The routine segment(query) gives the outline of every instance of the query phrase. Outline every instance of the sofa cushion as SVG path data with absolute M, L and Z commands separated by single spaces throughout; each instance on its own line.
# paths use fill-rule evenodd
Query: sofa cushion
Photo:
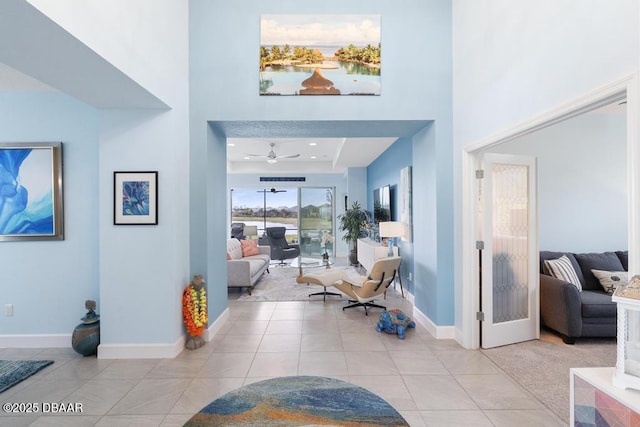
M 592 269 L 608 271 L 624 271 L 623 265 L 617 255 L 613 252 L 606 252 L 602 253 L 595 253 L 575 254 L 575 257 L 579 264 L 583 274 L 585 281 L 583 284 L 583 290 L 589 290 L 600 291 L 602 288 L 598 280 L 591 271 Z
M 243 259 L 251 261 L 252 260 L 259 260 L 264 264 L 269 264 L 270 262 L 270 256 L 269 254 L 259 253 L 258 255 L 254 255 L 243 258 Z
M 259 254 L 259 251 L 257 246 L 257 242 L 252 240 L 241 240 L 242 256 L 245 257 Z
M 617 313 L 617 307 L 616 303 L 612 302 L 611 295 L 601 291 L 592 291 L 586 290 L 581 293 L 582 317 L 589 318 L 615 318 Z
M 231 258 L 235 260 L 242 259 L 242 249 L 241 244 L 239 240 L 235 238 L 232 238 L 227 240 L 227 252 L 231 257 Z
M 628 271 L 628 251 L 615 251 L 616 254 L 620 260 L 622 264 L 625 271 Z
M 626 284 L 628 281 L 628 274 L 625 270 L 620 272 L 597 270 L 593 269 L 592 272 L 596 277 L 599 281 L 604 291 L 611 295 L 614 293 L 618 285 L 622 284 Z
M 584 277 L 581 270 L 580 266 L 572 253 L 564 252 L 540 251 L 540 272 L 544 274 L 551 275 L 544 264 L 544 261 L 549 260 L 557 259 L 564 255 L 566 255 L 574 269 L 582 287 L 584 284 Z
M 245 259 L 249 261 L 250 269 L 250 276 L 252 277 L 259 273 L 261 270 L 265 265 L 265 264 L 264 260 L 257 258 L 253 259 Z
M 581 292 L 582 288 L 576 272 L 569 259 L 566 255 L 562 255 L 560 258 L 552 260 L 545 260 L 544 263 L 550 275 L 556 278 L 572 284 Z

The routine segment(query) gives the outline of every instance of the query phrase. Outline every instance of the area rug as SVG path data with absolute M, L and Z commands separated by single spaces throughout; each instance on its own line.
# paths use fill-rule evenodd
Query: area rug
M 275 267 L 271 266 L 270 273 L 264 273 L 259 281 L 254 286 L 250 295 L 245 292 L 242 296 L 238 297 L 237 301 L 309 301 L 309 294 L 323 291 L 322 287 L 316 285 L 298 284 L 296 281 L 299 271 L 297 268 L 287 267 Z M 352 267 L 331 267 L 334 268 L 342 268 L 350 275 L 358 275 L 357 271 Z M 333 299 L 341 299 L 336 296 L 328 296 L 326 300 Z M 317 269 L 306 269 L 305 271 L 319 271 L 323 268 Z M 322 299 L 322 295 L 316 298 Z M 338 291 L 334 290 L 332 291 L 338 293 Z M 330 287 L 327 291 L 331 291 Z
M 297 426 L 320 425 L 345 426 L 405 426 L 409 425 L 399 413 L 387 402 L 374 394 L 362 388 L 337 379 L 313 376 L 292 376 L 275 378 L 247 385 L 229 393 L 213 401 L 190 419 L 184 426 Z
M 17 361 L 9 360 L 0 360 L 0 393 L 15 385 L 31 376 L 54 362 L 51 360 Z
M 589 338 L 577 339 L 575 345 L 565 345 L 559 338 L 555 339 L 547 337 L 541 332 L 541 340 L 535 340 L 491 349 L 481 350 L 485 355 L 565 422 L 569 423 L 570 393 L 570 368 L 587 367 L 610 367 L 616 365 L 616 338 Z

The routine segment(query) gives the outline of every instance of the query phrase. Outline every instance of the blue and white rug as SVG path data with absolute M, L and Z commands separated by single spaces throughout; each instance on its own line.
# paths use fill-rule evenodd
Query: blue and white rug
M 15 385 L 31 376 L 54 362 L 52 360 L 26 361 L 0 360 L 0 393 Z
M 374 394 L 362 388 L 346 382 L 331 378 L 312 376 L 292 376 L 271 379 L 247 385 L 229 393 L 213 401 L 190 419 L 184 426 L 297 426 L 320 425 L 345 426 L 405 426 L 409 425 L 399 413 L 386 401 Z

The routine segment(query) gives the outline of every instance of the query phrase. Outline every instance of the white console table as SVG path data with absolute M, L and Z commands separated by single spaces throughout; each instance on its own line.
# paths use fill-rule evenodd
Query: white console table
M 369 271 L 377 259 L 387 257 L 388 255 L 388 247 L 381 244 L 370 239 L 358 239 L 357 244 L 357 248 L 358 262 L 368 271 Z M 393 248 L 394 257 L 398 255 L 398 249 L 396 245 Z

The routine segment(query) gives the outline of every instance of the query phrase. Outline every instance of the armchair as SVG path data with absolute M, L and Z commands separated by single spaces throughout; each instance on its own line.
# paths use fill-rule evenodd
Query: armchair
M 374 303 L 373 301 L 384 294 L 389 286 L 394 280 L 398 270 L 402 258 L 398 256 L 382 258 L 376 260 L 367 276 L 345 277 L 341 281 L 332 285 L 350 297 L 350 305 L 344 306 L 342 310 L 355 307 L 364 307 L 365 311 L 365 315 L 368 315 L 368 307 L 374 307 L 381 308 L 386 311 L 386 307 Z
M 245 239 L 244 231 L 245 223 L 241 222 L 237 223 L 238 222 L 235 222 L 231 224 L 231 238 L 238 238 L 236 239 L 241 240 Z
M 285 264 L 284 260 L 298 257 L 300 254 L 300 247 L 296 244 L 289 244 L 285 237 L 286 227 L 266 227 L 266 234 L 268 238 L 271 249 L 271 259 L 279 260 L 279 265 L 283 265 Z

